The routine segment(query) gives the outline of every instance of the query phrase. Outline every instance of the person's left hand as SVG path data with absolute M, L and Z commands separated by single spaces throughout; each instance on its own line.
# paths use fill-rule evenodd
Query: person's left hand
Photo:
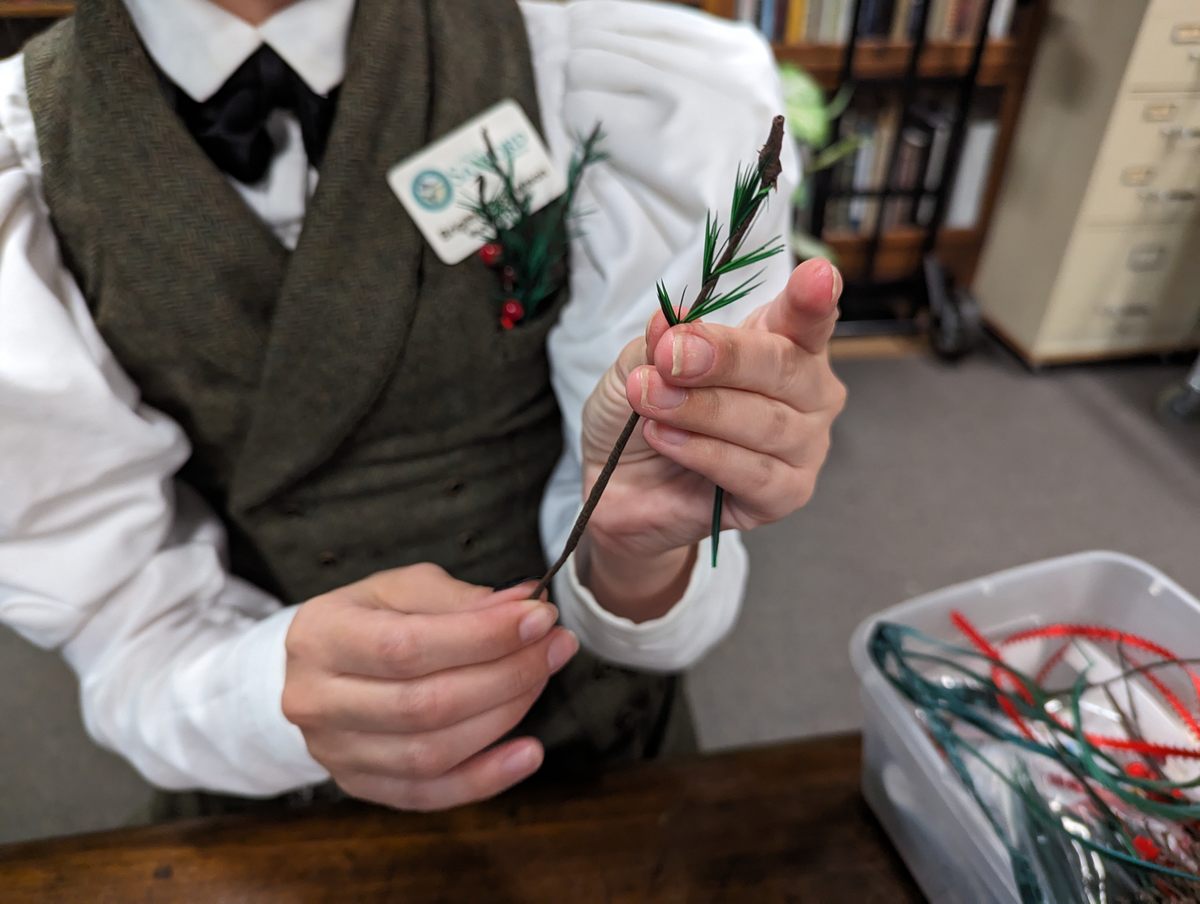
M 652 599 L 687 570 L 695 544 L 710 533 L 714 484 L 726 490 L 722 528 L 747 530 L 782 518 L 808 503 L 830 444 L 831 425 L 845 404 L 846 390 L 830 369 L 827 346 L 836 321 L 842 278 L 827 260 L 807 260 L 793 272 L 784 291 L 772 302 L 752 311 L 738 329 L 700 322 L 669 328 L 660 311 L 651 320 L 645 337 L 630 343 L 590 396 L 583 413 L 584 492 L 590 490 L 632 408 L 645 419 L 632 438 L 588 527 L 590 583 L 603 605 L 605 595 L 622 599 L 618 613 L 639 620 L 663 614 Z

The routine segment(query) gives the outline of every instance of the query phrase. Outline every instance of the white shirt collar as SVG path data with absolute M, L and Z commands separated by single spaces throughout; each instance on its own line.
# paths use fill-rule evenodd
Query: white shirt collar
M 298 0 L 255 27 L 208 0 L 123 0 L 149 54 L 167 77 L 196 101 L 206 101 L 265 42 L 318 94 L 326 95 L 342 82 L 345 73 L 347 46 L 355 0 Z

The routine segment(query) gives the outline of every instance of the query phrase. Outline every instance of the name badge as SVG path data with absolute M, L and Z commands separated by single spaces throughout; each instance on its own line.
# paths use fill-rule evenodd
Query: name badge
M 512 166 L 516 186 L 531 196 L 532 210 L 536 212 L 565 192 L 566 178 L 553 163 L 542 140 L 520 106 L 510 98 L 495 105 L 421 151 L 395 165 L 388 173 L 388 183 L 440 260 L 449 265 L 457 264 L 479 250 L 487 240 L 484 222 L 467 208 L 479 200 L 479 176 L 484 176 L 486 198 L 497 195 L 501 179 L 489 168 L 483 133 L 487 134 L 503 167 Z

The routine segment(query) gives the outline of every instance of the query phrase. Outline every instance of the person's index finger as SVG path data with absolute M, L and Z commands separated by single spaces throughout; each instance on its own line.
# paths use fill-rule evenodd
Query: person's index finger
M 449 669 L 489 662 L 505 657 L 544 637 L 556 623 L 558 614 L 554 606 L 534 600 L 523 599 L 510 601 L 480 610 L 437 614 L 409 614 L 380 609 L 356 610 L 330 633 L 328 652 L 331 667 L 338 672 L 369 677 L 401 680 L 414 678 Z
M 842 287 L 841 275 L 829 261 L 822 259 L 811 259 L 801 264 L 793 271 L 783 292 L 762 310 L 758 323 L 759 327 L 787 338 L 798 346 L 813 354 L 819 354 L 824 351 L 831 337 L 838 318 L 838 302 Z

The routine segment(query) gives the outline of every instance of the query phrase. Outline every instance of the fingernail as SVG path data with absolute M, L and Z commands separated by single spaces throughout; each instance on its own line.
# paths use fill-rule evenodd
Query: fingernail
M 832 300 L 837 301 L 841 296 L 844 287 L 843 278 L 839 269 L 831 264 L 833 285 Z
M 715 360 L 715 352 L 710 343 L 695 334 L 676 332 L 672 338 L 672 376 L 695 377 L 702 376 L 712 368 Z
M 687 391 L 678 387 L 658 381 L 652 381 L 647 373 L 643 378 L 643 384 L 645 388 L 643 394 L 643 404 L 656 409 L 673 409 L 678 407 L 687 399 Z
M 514 775 L 524 775 L 534 770 L 540 765 L 542 758 L 542 750 L 539 744 L 527 743 L 510 752 L 503 762 L 502 767 L 507 774 Z
M 579 648 L 579 641 L 573 633 L 564 629 L 550 644 L 547 657 L 548 665 L 552 673 L 562 668 L 575 654 Z
M 653 428 L 655 436 L 664 442 L 673 445 L 682 445 L 689 439 L 690 433 L 661 423 L 655 422 Z
M 557 621 L 557 610 L 553 606 L 540 603 L 520 620 L 518 631 L 520 639 L 527 643 L 543 637 Z

